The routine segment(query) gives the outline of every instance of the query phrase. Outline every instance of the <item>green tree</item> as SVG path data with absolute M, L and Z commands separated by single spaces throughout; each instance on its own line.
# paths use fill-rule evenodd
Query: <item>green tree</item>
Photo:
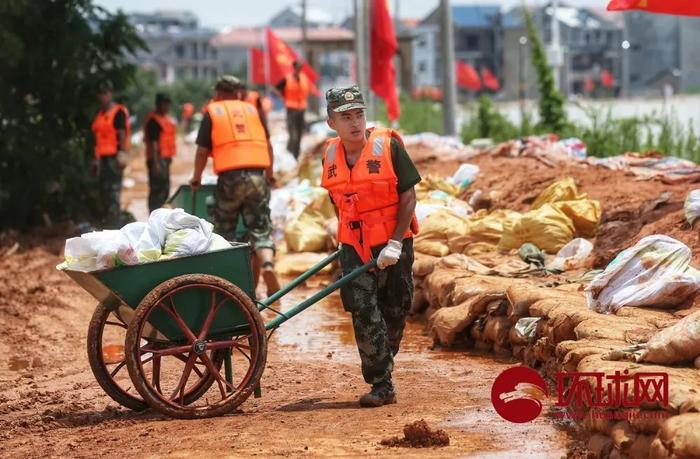
M 567 127 L 567 121 L 564 106 L 564 99 L 562 95 L 556 87 L 552 69 L 549 67 L 547 59 L 538 31 L 531 14 L 524 6 L 523 13 L 526 22 L 528 37 L 531 44 L 531 55 L 538 79 L 539 95 L 539 101 L 540 127 L 551 132 L 561 134 Z
M 5 0 L 0 3 L 0 124 L 0 226 L 25 227 L 40 222 L 44 213 L 52 218 L 83 217 L 90 213 L 90 196 L 94 194 L 95 180 L 88 178 L 87 168 L 92 156 L 90 125 L 97 109 L 96 90 L 104 82 L 110 82 L 117 92 L 126 87 L 134 72 L 134 65 L 128 62 L 128 56 L 145 46 L 123 14 L 110 14 L 87 0 L 57 0 L 53 1 Z

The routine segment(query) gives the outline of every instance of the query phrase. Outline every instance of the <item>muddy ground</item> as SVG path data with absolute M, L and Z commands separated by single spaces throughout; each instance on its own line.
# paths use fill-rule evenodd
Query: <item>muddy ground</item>
M 285 324 L 270 340 L 267 366 L 262 381 L 262 398 L 245 401 L 239 412 L 221 418 L 196 421 L 171 420 L 150 412 L 135 413 L 120 407 L 104 394 L 92 376 L 85 353 L 87 327 L 96 301 L 54 267 L 60 262 L 64 235 L 41 238 L 6 233 L 0 240 L 0 322 L 3 330 L 0 345 L 0 449 L 2 457 L 174 457 L 301 456 L 524 457 L 564 457 L 578 445 L 576 432 L 546 415 L 523 425 L 507 423 L 494 412 L 490 400 L 491 383 L 500 372 L 518 362 L 470 352 L 433 350 L 419 323 L 409 324 L 395 370 L 395 380 L 399 393 L 397 404 L 375 409 L 360 409 L 355 400 L 367 388 L 360 375 L 359 361 L 349 320 L 336 294 Z M 599 265 L 642 235 L 664 232 L 685 242 L 700 257 L 697 232 L 681 229 L 682 201 L 689 186 L 668 186 L 655 181 L 640 182 L 622 173 L 573 165 L 550 168 L 535 160 L 480 157 L 473 160 L 483 171 L 473 187 L 493 192 L 494 206 L 525 211 L 536 194 L 554 180 L 571 175 L 591 197 L 603 201 L 604 223 L 596 245 Z M 381 440 L 402 434 L 403 425 L 423 418 L 431 427 L 444 429 L 450 437 L 449 447 L 418 449 L 394 448 L 380 445 Z M 130 172 L 133 182 L 125 192 L 124 201 L 140 219 L 145 212 L 145 170 L 139 161 L 133 162 Z M 174 163 L 173 189 L 188 179 L 191 153 Z M 419 164 L 423 173 L 451 174 L 459 164 L 435 161 Z M 295 292 L 283 302 L 283 310 L 306 298 L 315 288 L 308 286 Z M 648 205 L 668 191 L 662 203 Z

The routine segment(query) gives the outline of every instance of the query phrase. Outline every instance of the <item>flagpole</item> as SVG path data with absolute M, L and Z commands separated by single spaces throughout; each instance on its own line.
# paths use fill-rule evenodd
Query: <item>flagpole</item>
M 265 93 L 266 97 L 270 98 L 270 84 L 271 86 L 270 78 L 269 59 L 270 55 L 269 50 L 269 46 L 267 28 L 262 29 L 263 37 L 264 63 L 264 67 Z

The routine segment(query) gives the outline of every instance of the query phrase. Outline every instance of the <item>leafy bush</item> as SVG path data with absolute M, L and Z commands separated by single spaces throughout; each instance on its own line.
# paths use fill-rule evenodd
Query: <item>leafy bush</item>
M 117 92 L 126 87 L 136 70 L 127 57 L 145 46 L 123 14 L 111 14 L 85 0 L 40 1 L 14 0 L 0 2 L 0 139 L 0 225 L 4 227 L 23 227 L 41 222 L 44 214 L 52 218 L 81 217 L 91 214 L 91 197 L 95 195 L 95 180 L 88 177 L 87 167 L 92 157 L 92 136 L 89 128 L 97 110 L 96 91 L 103 82 L 109 81 Z

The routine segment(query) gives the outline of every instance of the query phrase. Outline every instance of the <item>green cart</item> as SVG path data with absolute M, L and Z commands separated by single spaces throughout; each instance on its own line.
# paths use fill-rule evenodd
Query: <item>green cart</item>
M 255 299 L 250 263 L 250 250 L 247 244 L 236 243 L 223 250 L 151 263 L 87 272 L 68 270 L 63 271 L 99 301 L 88 329 L 87 348 L 90 366 L 98 382 L 108 395 L 123 406 L 136 410 L 150 408 L 174 418 L 190 419 L 217 416 L 232 412 L 252 394 L 260 397 L 260 381 L 266 362 L 268 333 L 364 272 L 377 266 L 374 260 L 346 275 L 289 310 L 280 313 L 270 306 L 313 275 L 338 258 L 340 252 L 335 252 L 273 295 L 260 302 Z M 278 314 L 265 324 L 261 314 L 266 308 Z

